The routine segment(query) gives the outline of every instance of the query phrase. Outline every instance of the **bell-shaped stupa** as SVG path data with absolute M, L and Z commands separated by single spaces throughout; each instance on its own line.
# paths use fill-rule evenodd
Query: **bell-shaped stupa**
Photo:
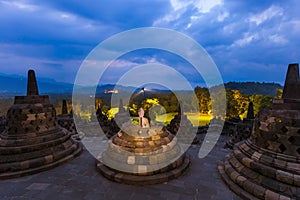
M 178 136 L 176 137 L 180 137 L 180 140 L 184 143 L 189 144 L 192 140 L 192 144 L 198 144 L 199 142 L 197 136 L 193 135 L 193 131 L 192 129 L 194 128 L 192 123 L 187 117 L 187 115 L 182 112 L 180 105 L 180 103 L 179 102 L 178 109 L 178 114 L 171 120 L 170 124 L 166 127 L 168 131 L 169 131 L 173 134 Z
M 284 87 L 283 95 L 282 99 L 274 99 L 272 106 L 261 111 L 256 118 L 254 124 L 254 128 L 250 137 L 244 142 L 235 145 L 233 152 L 225 161 L 220 162 L 218 169 L 221 176 L 224 181 L 229 187 L 232 190 L 244 199 L 300 199 L 300 89 L 299 68 L 298 64 L 290 64 L 288 70 Z
M 58 125 L 59 125 L 64 128 L 68 130 L 73 135 L 78 134 L 76 128 L 73 117 L 72 110 L 69 114 L 68 112 L 68 108 L 67 101 L 64 99 L 62 102 L 62 107 L 61 114 L 59 115 L 57 115 L 57 119 Z M 79 135 L 75 135 L 77 136 Z
M 33 70 L 28 70 L 28 77 L 27 96 L 15 96 L 14 105 L 11 106 L 7 113 L 7 121 L 5 129 L 0 135 L 0 178 L 8 178 L 21 176 L 36 173 L 57 166 L 81 154 L 82 148 L 80 144 L 72 139 L 70 133 L 56 124 L 56 112 L 47 95 L 39 95 L 35 74 Z
M 229 148 L 232 149 L 235 144 L 249 138 L 251 134 L 253 128 L 254 116 L 253 102 L 250 102 L 248 106 L 247 117 L 242 120 L 244 121 L 241 121 L 233 126 L 233 134 L 230 140 L 226 142 L 225 147 L 225 148 Z
M 124 120 L 120 131 L 112 137 L 107 149 L 101 154 L 97 163 L 97 168 L 100 173 L 107 178 L 117 182 L 138 185 L 155 184 L 165 182 L 178 177 L 188 168 L 190 162 L 189 157 L 185 154 L 177 143 L 177 138 L 163 127 L 163 125 L 156 124 L 152 126 L 150 126 L 148 119 L 144 117 L 144 113 L 143 109 L 139 109 L 139 125 L 134 125 L 128 120 Z

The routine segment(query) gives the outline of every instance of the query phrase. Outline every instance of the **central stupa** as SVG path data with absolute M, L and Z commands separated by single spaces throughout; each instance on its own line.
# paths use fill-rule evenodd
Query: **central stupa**
M 100 156 L 97 162 L 97 168 L 103 176 L 111 180 L 122 183 L 140 185 L 155 184 L 165 182 L 178 177 L 187 169 L 190 163 L 189 158 L 181 149 L 177 142 L 177 138 L 163 127 L 164 126 L 158 124 L 150 126 L 147 118 L 145 118 L 143 109 L 139 109 L 139 125 L 135 125 L 130 122 L 123 123 L 120 131 L 115 135 L 111 139 L 107 149 Z

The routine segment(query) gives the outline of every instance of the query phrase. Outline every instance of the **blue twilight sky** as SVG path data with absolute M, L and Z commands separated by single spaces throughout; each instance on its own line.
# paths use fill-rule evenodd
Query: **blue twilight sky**
M 61 82 L 73 82 L 82 61 L 95 46 L 112 35 L 129 29 L 150 26 L 168 28 L 187 34 L 201 44 L 211 56 L 219 69 L 224 81 L 259 81 L 283 83 L 288 63 L 300 62 L 300 0 L 271 0 L 259 1 L 237 0 L 100 0 L 89 0 L 85 1 L 77 0 L 51 0 L 47 1 L 29 0 L 0 0 L 0 73 L 7 74 L 15 74 L 25 76 L 28 68 L 36 69 L 38 76 L 51 78 Z M 190 65 L 183 60 L 165 52 L 147 51 L 135 52 L 116 61 L 107 72 L 105 82 L 114 82 L 120 73 L 124 73 L 127 68 L 143 63 L 157 62 L 173 66 L 175 70 L 183 71 L 189 78 L 193 85 L 197 85 L 200 79 L 194 75 Z

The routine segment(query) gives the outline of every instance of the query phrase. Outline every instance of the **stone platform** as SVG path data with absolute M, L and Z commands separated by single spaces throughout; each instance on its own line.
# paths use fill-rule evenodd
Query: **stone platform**
M 99 172 L 107 178 L 122 183 L 140 185 L 155 184 L 168 181 L 172 179 L 177 178 L 184 173 L 185 170 L 189 167 L 190 161 L 189 157 L 184 152 L 181 156 L 181 149 L 177 142 L 177 138 L 166 130 L 166 129 L 159 126 L 154 126 L 146 128 L 140 127 L 129 122 L 124 124 L 118 134 L 112 137 L 108 147 L 100 156 L 99 160 L 96 165 Z
M 96 199 L 111 200 L 125 199 L 132 200 L 226 200 L 241 200 L 234 193 L 230 191 L 222 181 L 216 170 L 217 162 L 222 159 L 232 151 L 223 149 L 224 143 L 230 138 L 226 136 L 221 137 L 213 150 L 206 158 L 202 159 L 198 158 L 199 145 L 192 145 L 188 151 L 192 163 L 182 176 L 168 182 L 155 185 L 139 186 L 122 184 L 111 181 L 104 177 L 95 170 L 95 158 L 90 155 L 88 151 L 84 149 L 83 153 L 78 157 L 67 163 L 50 170 L 29 176 L 6 180 L 0 180 L 0 200 L 26 200 L 37 199 L 50 200 L 54 199 L 59 200 L 75 200 L 79 199 L 86 200 Z M 203 135 L 198 135 L 198 140 L 203 141 Z

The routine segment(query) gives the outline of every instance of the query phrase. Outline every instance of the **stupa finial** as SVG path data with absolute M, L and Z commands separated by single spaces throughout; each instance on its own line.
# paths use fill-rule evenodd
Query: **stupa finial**
M 251 100 L 248 106 L 247 117 L 247 119 L 254 119 L 255 117 L 254 116 L 254 112 L 253 103 Z
M 64 98 L 62 105 L 62 114 L 68 114 L 67 102 Z
M 288 69 L 286 76 L 285 85 L 284 83 L 284 88 L 282 96 L 283 99 L 300 99 L 300 87 L 299 68 L 299 64 L 297 63 L 293 63 L 295 64 L 289 64 Z
M 119 101 L 119 112 L 125 112 L 125 110 L 123 106 L 123 101 L 121 98 Z
M 27 91 L 27 96 L 34 95 L 39 95 L 37 83 L 35 74 L 34 70 L 29 70 L 28 72 L 28 76 Z

